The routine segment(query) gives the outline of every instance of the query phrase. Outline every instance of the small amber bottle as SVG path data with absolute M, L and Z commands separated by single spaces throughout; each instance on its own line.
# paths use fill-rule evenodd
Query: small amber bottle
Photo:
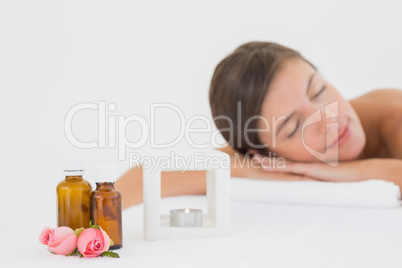
M 66 161 L 64 170 L 65 180 L 59 183 L 57 187 L 58 213 L 58 226 L 68 226 L 74 230 L 82 227 L 87 228 L 89 227 L 90 215 L 90 197 L 92 189 L 90 183 L 84 180 L 82 176 L 85 174 L 84 165 L 84 161 L 82 156 L 71 156 Z
M 118 249 L 122 247 L 122 205 L 121 194 L 114 188 L 115 176 L 115 172 L 113 166 L 98 166 L 96 172 L 95 180 L 96 182 L 96 189 L 91 196 L 91 215 L 92 223 L 100 226 L 109 236 L 114 243 L 114 245 L 110 246 L 110 249 Z

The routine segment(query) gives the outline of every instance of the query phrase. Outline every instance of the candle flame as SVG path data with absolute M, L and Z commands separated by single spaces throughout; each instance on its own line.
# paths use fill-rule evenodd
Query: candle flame
M 184 212 L 185 213 L 189 213 L 189 209 L 187 207 Z

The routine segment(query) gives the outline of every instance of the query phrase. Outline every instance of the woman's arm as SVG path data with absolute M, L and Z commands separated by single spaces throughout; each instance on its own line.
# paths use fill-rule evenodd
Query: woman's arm
M 358 114 L 364 128 L 366 134 L 367 142 L 365 150 L 365 158 L 397 158 L 402 159 L 402 90 L 390 89 L 380 89 L 368 93 L 355 99 L 350 101 L 350 103 Z
M 190 195 L 205 194 L 206 190 L 206 171 L 187 171 L 183 172 L 179 171 L 173 172 L 162 172 L 161 177 L 161 196 L 164 197 L 180 195 Z M 115 186 L 122 196 L 122 205 L 123 209 L 130 207 L 130 206 L 139 204 L 143 202 L 143 179 L 142 166 L 136 166 L 131 169 L 116 181 Z
M 206 171 L 177 171 L 175 172 L 162 172 L 161 179 L 161 196 L 163 197 L 183 195 L 191 195 L 206 194 Z M 275 174 L 266 172 L 261 169 L 261 164 L 257 161 L 239 154 L 229 147 L 224 147 L 218 150 L 228 153 L 231 159 L 231 177 L 235 177 L 261 179 L 280 180 L 296 181 L 305 180 L 314 180 L 304 175 L 286 174 Z M 142 166 L 136 166 L 131 169 L 116 181 L 115 186 L 118 191 L 122 194 L 122 205 L 123 209 L 139 204 L 143 202 L 143 185 Z
M 309 163 L 305 163 L 286 161 L 286 168 L 281 169 L 277 168 L 273 168 L 263 164 L 264 160 L 260 155 L 257 155 L 258 161 L 262 161 L 262 169 L 271 173 L 287 173 L 307 176 L 317 180 L 341 182 L 361 181 L 371 179 L 379 179 L 392 182 L 400 187 L 402 192 L 402 160 L 398 159 L 382 159 L 374 158 L 354 161 L 340 162 L 335 168 L 325 163 L 315 162 Z

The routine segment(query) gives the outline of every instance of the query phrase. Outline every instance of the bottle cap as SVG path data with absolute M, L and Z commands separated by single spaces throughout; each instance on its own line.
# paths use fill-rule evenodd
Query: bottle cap
M 113 184 L 116 180 L 116 173 L 115 169 L 113 165 L 101 165 L 96 167 L 95 176 L 95 182 L 113 182 Z
M 66 158 L 64 166 L 64 175 L 67 176 L 75 176 L 84 175 L 85 173 L 84 159 L 83 156 L 70 156 Z

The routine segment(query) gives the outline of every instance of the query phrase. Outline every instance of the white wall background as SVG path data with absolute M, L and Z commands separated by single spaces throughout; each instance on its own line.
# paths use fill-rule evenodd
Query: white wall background
M 209 116 L 208 89 L 213 70 L 221 59 L 242 43 L 256 40 L 275 41 L 296 49 L 313 62 L 321 71 L 348 99 L 378 87 L 402 87 L 402 2 L 397 0 L 371 1 L 286 0 L 282 1 L 88 1 L 14 1 L 0 0 L 0 161 L 2 189 L 1 200 L 3 215 L 10 215 L 11 223 L 23 225 L 29 220 L 38 231 L 45 225 L 56 226 L 55 187 L 62 179 L 61 172 L 64 156 L 71 153 L 85 155 L 88 178 L 92 175 L 94 165 L 107 163 L 117 165 L 119 175 L 128 169 L 129 161 L 118 161 L 116 148 L 79 149 L 68 143 L 64 133 L 64 118 L 71 107 L 83 102 L 97 103 L 102 100 L 116 105 L 116 112 L 107 112 L 108 116 L 127 116 L 137 114 L 149 120 L 150 103 L 167 102 L 178 106 L 188 118 L 198 114 Z M 85 141 L 96 140 L 98 135 L 97 112 L 88 110 L 75 117 L 73 127 L 75 135 Z M 157 142 L 167 142 L 178 135 L 179 120 L 173 112 L 163 112 L 157 116 Z M 134 141 L 140 137 L 140 125 L 132 123 L 127 128 L 127 136 Z M 149 143 L 141 149 L 128 151 L 149 152 Z M 198 136 L 199 141 L 209 140 L 208 133 Z M 175 149 L 183 149 L 187 145 L 183 140 Z M 12 220 L 12 215 L 19 215 L 18 221 Z

